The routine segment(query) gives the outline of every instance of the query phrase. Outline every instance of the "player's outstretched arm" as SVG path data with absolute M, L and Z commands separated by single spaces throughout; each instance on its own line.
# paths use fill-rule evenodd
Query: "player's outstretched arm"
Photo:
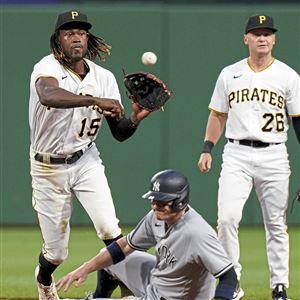
M 57 286 L 58 290 L 64 288 L 64 291 L 67 291 L 74 281 L 75 283 L 75 287 L 79 287 L 87 278 L 89 274 L 97 270 L 103 269 L 104 268 L 112 264 L 112 258 L 108 251 L 104 247 L 99 253 L 99 254 L 94 257 L 87 262 L 83 263 L 80 267 L 69 273 L 57 282 L 56 286 Z
M 124 112 L 123 108 L 118 100 L 112 99 L 103 99 L 95 97 L 75 94 L 64 89 L 59 87 L 57 79 L 50 77 L 40 77 L 36 83 L 36 88 L 39 98 L 39 100 L 44 106 L 63 109 L 76 107 L 91 106 L 95 105 L 99 107 L 102 111 L 112 116 L 120 119 L 124 117 Z
M 212 157 L 211 153 L 212 149 L 216 143 L 217 143 L 221 136 L 224 130 L 227 118 L 227 114 L 220 113 L 214 112 L 216 111 L 211 111 L 211 112 L 208 119 L 205 136 L 205 139 L 202 152 L 201 153 L 198 163 L 198 168 L 199 166 L 200 171 L 205 173 L 210 171 L 212 163 Z
M 132 112 L 129 118 L 127 118 L 117 119 L 110 116 L 106 116 L 106 119 L 109 126 L 111 132 L 115 139 L 116 139 L 121 142 L 126 140 L 133 135 L 137 128 L 140 122 L 145 118 L 151 113 L 150 111 L 141 107 L 137 104 L 133 102 L 132 105 Z
M 114 242 L 107 247 L 102 249 L 99 253 L 87 262 L 83 263 L 80 267 L 71 272 L 58 281 L 56 285 L 58 290 L 62 289 L 66 292 L 74 282 L 75 283 L 75 287 L 79 287 L 87 278 L 89 274 L 97 270 L 100 270 L 109 266 L 117 263 L 124 259 L 128 255 L 134 251 L 127 243 L 126 237 L 122 237 L 122 238 L 115 242 Z

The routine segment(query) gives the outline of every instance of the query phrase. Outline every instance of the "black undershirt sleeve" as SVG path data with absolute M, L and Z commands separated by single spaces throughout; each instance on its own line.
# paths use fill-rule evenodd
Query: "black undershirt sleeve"
M 233 266 L 229 269 L 223 274 L 219 277 L 219 282 L 216 288 L 215 293 L 215 300 L 223 300 L 232 299 L 232 296 L 238 284 L 237 276 Z
M 294 130 L 296 134 L 299 144 L 300 142 L 300 116 L 298 117 L 293 117 L 292 119 Z
M 137 126 L 137 125 L 133 123 L 130 119 L 131 118 L 123 118 L 119 120 L 115 118 L 108 116 L 105 117 L 109 126 L 111 132 L 115 139 L 116 139 L 121 142 L 127 139 L 133 135 L 136 130 Z

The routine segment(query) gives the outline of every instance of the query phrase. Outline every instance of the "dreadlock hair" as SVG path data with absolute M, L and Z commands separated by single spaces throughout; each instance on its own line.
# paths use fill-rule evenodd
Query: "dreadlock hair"
M 90 33 L 88 33 L 89 35 L 87 51 L 86 56 L 89 60 L 94 61 L 98 55 L 100 61 L 105 61 L 107 55 L 110 55 L 110 50 L 112 47 L 108 44 L 107 44 L 103 38 L 99 37 L 96 36 Z M 60 43 L 58 39 L 59 29 L 58 29 L 51 35 L 50 40 L 50 47 L 56 59 L 62 64 L 70 67 L 71 63 L 71 62 L 70 58 L 66 57 L 64 53 Z

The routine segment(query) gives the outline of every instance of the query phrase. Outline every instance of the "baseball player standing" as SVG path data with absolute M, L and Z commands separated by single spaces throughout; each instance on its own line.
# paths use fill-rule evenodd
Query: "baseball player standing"
M 242 268 L 239 262 L 240 251 L 238 236 L 238 229 L 242 216 L 243 208 L 253 186 L 254 186 L 262 211 L 266 233 L 267 253 L 270 275 L 270 286 L 272 290 L 272 300 L 287 300 L 286 289 L 289 285 L 288 273 L 289 249 L 289 240 L 287 230 L 286 216 L 288 204 L 288 192 L 290 169 L 286 146 L 289 117 L 293 118 L 293 123 L 296 134 L 300 143 L 300 109 L 299 76 L 292 68 L 272 57 L 272 50 L 275 43 L 275 31 L 273 18 L 265 15 L 256 15 L 249 18 L 245 29 L 244 42 L 249 48 L 249 57 L 224 68 L 219 76 L 209 105 L 210 113 L 206 129 L 204 147 L 198 163 L 199 169 L 203 172 L 209 172 L 212 162 L 211 150 L 218 141 L 226 124 L 225 136 L 228 141 L 224 148 L 222 169 L 219 180 L 218 203 L 218 235 L 222 244 L 233 263 L 239 280 Z M 241 299 L 245 292 L 238 286 L 234 299 Z
M 58 281 L 57 285 L 59 289 L 64 287 L 66 291 L 74 281 L 77 287 L 87 278 L 88 274 L 99 269 L 109 267 L 107 271 L 124 282 L 140 299 L 155 300 L 191 300 L 228 299 L 232 299 L 237 282 L 236 274 L 232 265 L 219 241 L 213 228 L 189 205 L 189 184 L 187 179 L 181 172 L 174 170 L 164 170 L 154 175 L 151 180 L 150 189 L 143 197 L 151 200 L 152 210 L 145 216 L 131 233 L 106 247 L 100 253 L 77 269 Z M 144 252 L 153 247 L 157 250 L 155 256 Z M 130 254 L 136 250 L 138 254 L 134 257 Z M 215 278 L 220 279 L 216 288 Z
M 33 191 L 32 196 L 33 207 L 37 213 L 39 223 L 44 243 L 39 258 L 39 265 L 36 270 L 36 278 L 40 300 L 59 300 L 52 276 L 53 271 L 67 258 L 72 204 L 72 197 L 76 196 L 92 220 L 98 236 L 107 245 L 122 236 L 118 223 L 110 190 L 105 174 L 103 165 L 94 141 L 105 118 L 112 133 L 117 140 L 122 141 L 130 137 L 135 131 L 139 122 L 149 115 L 148 111 L 141 109 L 133 102 L 131 117 L 125 118 L 119 91 L 114 75 L 109 71 L 97 65 L 92 61 L 98 56 L 102 61 L 111 48 L 102 38 L 94 36 L 89 30 L 92 26 L 88 21 L 86 15 L 74 10 L 59 15 L 55 27 L 55 31 L 51 37 L 50 42 L 52 53 L 42 59 L 35 65 L 31 76 L 29 113 L 30 133 L 31 142 L 30 153 L 32 184 Z M 94 293 L 94 297 L 109 297 L 108 291 L 104 291 L 103 284 L 106 275 L 105 271 L 100 271 L 98 280 L 101 284 Z

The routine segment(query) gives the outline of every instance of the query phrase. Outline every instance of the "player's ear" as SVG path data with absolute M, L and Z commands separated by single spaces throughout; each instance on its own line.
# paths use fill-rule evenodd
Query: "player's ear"
M 248 45 L 248 38 L 247 34 L 244 34 L 243 40 L 245 45 Z

